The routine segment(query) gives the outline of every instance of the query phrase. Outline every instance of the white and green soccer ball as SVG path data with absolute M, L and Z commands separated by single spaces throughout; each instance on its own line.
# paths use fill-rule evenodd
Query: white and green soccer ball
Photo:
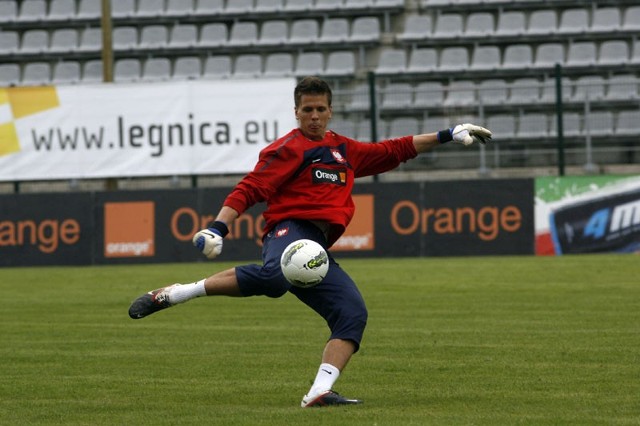
M 280 262 L 282 271 L 286 279 L 294 286 L 305 288 L 313 287 L 321 282 L 328 272 L 329 266 L 328 254 L 321 245 L 314 241 L 307 239 L 300 239 L 289 244 L 282 254 Z

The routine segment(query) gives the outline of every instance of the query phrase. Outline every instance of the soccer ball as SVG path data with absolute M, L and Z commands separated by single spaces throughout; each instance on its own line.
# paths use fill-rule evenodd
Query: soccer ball
M 329 264 L 328 254 L 321 245 L 312 240 L 304 239 L 300 239 L 289 244 L 282 254 L 280 262 L 282 271 L 286 279 L 294 286 L 305 288 L 313 287 L 321 282 L 328 272 Z

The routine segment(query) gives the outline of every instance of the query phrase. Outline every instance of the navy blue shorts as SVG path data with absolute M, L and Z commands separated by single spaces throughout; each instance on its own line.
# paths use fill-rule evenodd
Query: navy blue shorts
M 326 250 L 326 240 L 321 230 L 312 223 L 302 220 L 288 220 L 280 223 L 264 237 L 262 255 L 263 265 L 250 264 L 236 267 L 236 275 L 241 292 L 245 296 L 253 296 L 262 295 L 270 297 L 280 297 L 288 291 L 323 317 L 331 330 L 331 339 L 340 339 L 353 341 L 358 351 L 366 324 L 368 313 L 363 299 L 356 285 L 346 272 L 335 261 L 329 251 L 329 271 L 320 284 L 307 289 L 291 286 L 282 274 L 280 267 L 280 257 L 285 248 L 292 242 L 299 239 L 311 239 L 321 244 Z

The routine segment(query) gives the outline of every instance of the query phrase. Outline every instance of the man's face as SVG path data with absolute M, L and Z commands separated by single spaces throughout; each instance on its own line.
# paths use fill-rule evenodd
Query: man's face
M 301 96 L 299 105 L 295 110 L 296 119 L 298 120 L 300 128 L 304 136 L 312 140 L 322 140 L 332 115 L 332 109 L 328 103 L 327 95 L 305 95 Z

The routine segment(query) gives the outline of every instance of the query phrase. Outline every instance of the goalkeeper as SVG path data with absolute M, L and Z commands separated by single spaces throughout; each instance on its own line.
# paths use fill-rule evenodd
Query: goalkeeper
M 148 292 L 134 301 L 129 310 L 130 318 L 138 319 L 196 297 L 221 295 L 239 297 L 257 296 L 280 297 L 289 291 L 325 319 L 331 333 L 324 348 L 315 380 L 301 402 L 302 407 L 357 404 L 362 401 L 344 397 L 333 390 L 334 384 L 360 345 L 368 315 L 362 296 L 351 278 L 334 260 L 329 251 L 330 265 L 326 278 L 314 288 L 292 287 L 282 274 L 279 260 L 284 249 L 290 242 L 303 238 L 314 240 L 329 250 L 344 231 L 355 213 L 351 195 L 355 178 L 383 173 L 422 153 L 449 142 L 470 146 L 475 142 L 484 143 L 491 138 L 490 130 L 471 124 L 461 124 L 437 132 L 396 138 L 376 143 L 363 143 L 327 130 L 332 114 L 332 93 L 328 83 L 316 77 L 306 77 L 299 82 L 294 91 L 294 113 L 299 126 L 262 150 L 255 168 L 243 178 L 229 194 L 212 225 L 193 235 L 194 245 L 210 260 L 220 255 L 228 228 L 240 214 L 256 203 L 266 202 L 262 255 L 263 265 L 244 265 L 222 271 L 202 280 L 187 284 L 175 284 Z

